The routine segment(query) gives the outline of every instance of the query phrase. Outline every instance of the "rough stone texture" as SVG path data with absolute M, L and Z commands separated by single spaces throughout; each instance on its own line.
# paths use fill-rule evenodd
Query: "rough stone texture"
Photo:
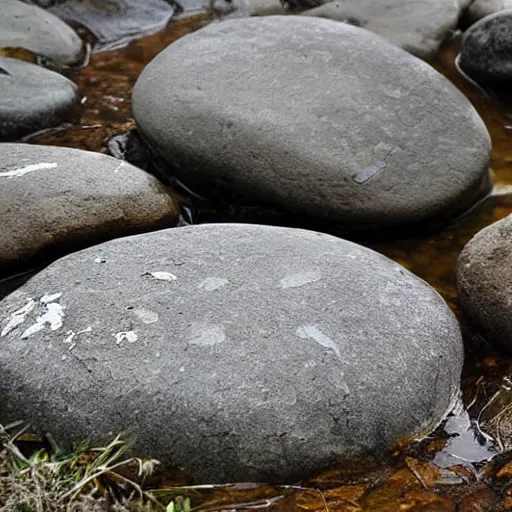
M 510 299 L 512 295 L 512 215 L 489 226 L 478 233 L 466 246 L 459 257 L 457 265 L 457 278 L 460 300 L 469 320 L 475 323 L 488 340 L 510 349 L 512 348 L 512 304 Z
M 404 49 L 417 56 L 424 58 L 429 58 L 436 54 L 440 45 L 450 32 L 455 29 L 460 12 L 460 6 L 456 0 L 339 0 L 334 2 L 330 2 L 310 10 L 303 12 L 304 16 L 316 16 L 349 23 L 369 30 L 383 37 L 389 42 Z
M 111 48 L 122 45 L 140 36 L 140 34 L 159 30 L 166 26 L 173 16 L 175 11 L 171 1 L 165 0 L 61 0 L 57 1 L 49 0 L 34 0 L 30 2 L 45 6 L 49 11 L 65 20 L 78 23 L 88 28 L 97 39 L 96 47 L 104 49 Z
M 44 58 L 46 64 L 52 67 L 59 67 L 77 64 L 84 58 L 83 44 L 80 38 L 71 27 L 54 15 L 34 5 L 29 5 L 17 0 L 1 0 L 0 31 L 0 48 L 23 48 Z
M 464 73 L 480 84 L 503 87 L 508 91 L 512 82 L 512 8 L 486 17 L 473 25 L 464 33 L 461 50 L 458 60 L 458 64 Z
M 468 16 L 468 19 L 472 24 L 480 19 L 503 10 L 512 9 L 512 0 L 476 0 L 471 3 L 470 7 L 467 12 Z
M 208 26 L 173 43 L 146 67 L 133 89 L 133 111 L 140 130 L 156 152 L 168 160 L 173 173 L 192 188 L 208 194 L 214 184 L 234 200 L 243 203 L 264 203 L 355 227 L 408 224 L 447 216 L 467 208 L 488 184 L 489 133 L 471 104 L 455 87 L 431 67 L 366 30 L 323 19 L 298 16 L 271 16 L 226 21 Z
M 11 138 L 31 132 L 59 125 L 70 116 L 76 105 L 78 89 L 71 81 L 56 73 L 26 62 L 0 57 L 0 138 Z
M 30 265 L 33 259 L 43 251 L 53 250 L 58 252 L 88 245 L 107 239 L 148 230 L 154 228 L 172 225 L 177 215 L 174 205 L 165 187 L 152 176 L 126 163 L 101 154 L 65 148 L 14 144 L 0 144 L 0 274 L 6 274 L 11 269 Z
M 52 264 L 0 303 L 0 372 L 0 422 L 27 419 L 41 431 L 51 431 L 57 441 L 102 440 L 122 430 L 136 437 L 134 453 L 159 457 L 164 462 L 187 466 L 197 482 L 250 481 L 292 481 L 338 461 L 342 456 L 370 451 L 379 453 L 397 438 L 412 435 L 435 425 L 450 407 L 458 391 L 463 354 L 459 325 L 440 296 L 427 284 L 384 256 L 352 243 L 315 232 L 263 226 L 226 224 L 192 226 L 120 239 L 75 253 Z

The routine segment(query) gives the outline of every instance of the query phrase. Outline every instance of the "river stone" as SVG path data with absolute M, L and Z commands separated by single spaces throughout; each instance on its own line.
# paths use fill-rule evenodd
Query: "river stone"
M 458 394 L 463 352 L 458 323 L 442 299 L 430 286 L 384 256 L 350 242 L 311 231 L 254 225 L 214 224 L 172 229 L 108 242 L 58 260 L 0 303 L 0 372 L 0 423 L 23 419 L 65 444 L 87 438 L 99 443 L 124 430 L 135 438 L 134 453 L 187 467 L 197 482 L 264 481 L 292 481 L 339 462 L 342 457 L 370 452 L 379 455 L 396 439 L 427 431 L 441 420 Z
M 265 204 L 355 227 L 399 225 L 446 217 L 468 208 L 488 185 L 488 162 L 491 141 L 484 124 L 468 100 L 447 80 L 428 65 L 366 30 L 324 19 L 298 16 L 272 16 L 231 20 L 210 25 L 173 43 L 149 64 L 138 79 L 133 92 L 133 111 L 140 131 L 156 152 L 168 160 L 171 172 L 192 189 L 206 195 L 215 184 L 233 202 Z
M 455 29 L 460 13 L 460 7 L 457 0 L 404 0 L 340 0 L 333 2 L 329 2 L 304 12 L 304 16 L 316 16 L 349 23 L 366 29 L 380 35 L 393 44 L 402 48 L 419 57 L 428 58 L 436 54 L 441 44 L 450 33 Z
M 214 5 L 214 14 L 221 17 L 226 16 L 233 18 L 237 17 L 258 16 L 263 16 L 281 14 L 287 14 L 280 0 L 215 0 Z
M 3 48 L 23 48 L 43 58 L 46 65 L 58 68 L 78 64 L 84 57 L 83 45 L 82 41 L 72 28 L 59 18 L 35 5 L 29 5 L 17 0 L 1 0 L 0 33 L 0 55 Z
M 512 81 L 512 8 L 486 17 L 471 26 L 464 34 L 461 50 L 458 60 L 459 67 L 472 79 L 481 84 L 504 88 L 509 91 Z
M 33 64 L 8 58 L 0 57 L 0 138 L 14 138 L 20 135 L 46 128 L 56 127 L 70 117 L 76 107 L 78 92 L 76 85 L 66 78 L 56 73 Z
M 476 0 L 471 3 L 470 7 L 467 12 L 467 15 L 469 22 L 474 23 L 480 19 L 492 14 L 505 10 L 512 9 L 512 0 Z
M 460 300 L 469 320 L 477 326 L 488 340 L 510 349 L 512 348 L 512 304 L 510 298 L 512 294 L 512 215 L 492 224 L 478 233 L 466 246 L 459 257 L 457 265 L 457 278 Z
M 13 268 L 27 267 L 42 253 L 61 253 L 76 247 L 82 247 L 111 238 L 172 225 L 177 217 L 175 206 L 166 188 L 152 176 L 129 164 L 102 154 L 66 148 L 5 143 L 0 145 L 0 217 L 2 221 L 0 229 L 0 274 L 6 274 Z
M 83 25 L 97 38 L 96 47 L 100 49 L 107 49 L 121 46 L 145 33 L 158 31 L 166 26 L 173 17 L 175 10 L 174 2 L 169 0 L 44 0 L 32 0 L 32 2 L 46 7 L 49 11 L 65 20 Z

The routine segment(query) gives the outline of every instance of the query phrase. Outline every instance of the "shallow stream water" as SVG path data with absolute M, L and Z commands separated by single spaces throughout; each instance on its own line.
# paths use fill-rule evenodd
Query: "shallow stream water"
M 460 319 L 465 336 L 467 358 L 463 378 L 463 403 L 437 432 L 421 442 L 406 441 L 392 453 L 385 465 L 369 460 L 351 461 L 342 468 L 335 468 L 298 487 L 277 488 L 265 486 L 228 488 L 215 491 L 214 495 L 229 507 L 234 503 L 252 502 L 251 506 L 287 510 L 395 511 L 402 510 L 461 511 L 512 510 L 512 467 L 506 466 L 512 458 L 512 382 L 512 356 L 493 351 L 471 327 L 460 311 L 456 290 L 455 265 L 459 253 L 472 236 L 486 226 L 512 213 L 512 98 L 494 98 L 486 95 L 459 75 L 454 63 L 460 44 L 459 37 L 448 42 L 432 65 L 453 82 L 473 103 L 488 127 L 493 143 L 492 168 L 495 186 L 493 192 L 467 213 L 443 226 L 420 232 L 367 233 L 354 238 L 359 242 L 388 256 L 431 284 L 443 296 Z M 115 136 L 127 133 L 135 127 L 130 110 L 131 89 L 143 68 L 160 51 L 175 40 L 209 22 L 208 15 L 197 15 L 173 22 L 163 31 L 140 39 L 121 49 L 92 54 L 89 64 L 71 76 L 85 96 L 80 122 L 25 138 L 30 143 L 57 145 L 105 152 L 118 146 L 110 140 Z M 335 228 L 323 225 L 311 225 L 277 212 L 254 208 L 238 208 L 201 202 L 176 196 L 183 206 L 192 206 L 194 222 L 235 221 L 307 226 L 320 231 L 336 232 Z M 0 284 L 0 295 L 19 285 L 27 276 L 22 276 Z M 190 209 L 184 208 L 183 218 L 190 218 Z M 264 499 L 280 496 L 277 501 Z

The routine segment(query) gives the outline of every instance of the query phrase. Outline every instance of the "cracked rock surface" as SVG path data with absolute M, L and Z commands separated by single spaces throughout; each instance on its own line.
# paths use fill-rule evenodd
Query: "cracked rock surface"
M 127 163 L 105 155 L 74 149 L 24 144 L 4 143 L 0 145 L 0 216 L 2 220 L 0 232 L 0 275 L 16 270 L 30 267 L 36 258 L 46 255 L 62 254 L 77 247 L 83 247 L 111 238 L 174 225 L 177 217 L 177 211 L 167 189 L 154 177 Z
M 464 210 L 489 189 L 488 164 L 490 141 L 486 127 L 470 103 L 450 82 L 424 62 L 363 29 L 325 19 L 296 16 L 273 16 L 223 21 L 181 38 L 158 55 L 143 71 L 133 90 L 133 113 L 140 130 L 155 151 L 168 160 L 170 172 L 194 190 L 206 195 L 217 187 L 231 202 L 264 204 L 354 227 L 406 225 L 449 217 Z
M 458 394 L 463 352 L 459 325 L 441 297 L 426 283 L 382 255 L 352 243 L 313 231 L 237 224 L 208 224 L 167 230 L 110 241 L 57 260 L 0 303 L 0 422 L 23 420 L 67 444 L 89 438 L 94 444 L 122 431 L 135 438 L 133 452 L 188 468 L 197 482 L 269 481 L 292 482 L 350 455 L 371 452 L 379 455 L 400 437 L 424 433 L 440 421 Z

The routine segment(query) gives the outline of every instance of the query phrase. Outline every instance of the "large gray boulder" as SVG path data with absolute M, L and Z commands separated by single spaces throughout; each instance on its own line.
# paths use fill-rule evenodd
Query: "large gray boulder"
M 367 29 L 383 37 L 389 42 L 404 49 L 417 56 L 424 58 L 429 58 L 436 54 L 441 44 L 451 32 L 455 29 L 461 10 L 457 0 L 401 0 L 338 0 L 333 2 L 329 2 L 304 12 L 304 16 L 315 16 L 348 23 Z
M 458 59 L 458 63 L 463 72 L 480 84 L 502 88 L 509 92 L 512 81 L 512 8 L 486 17 L 471 26 L 464 34 L 461 50 Z
M 474 0 L 471 4 L 467 12 L 468 21 L 472 23 L 476 22 L 480 19 L 503 10 L 512 9 L 512 0 Z
M 27 133 L 57 126 L 71 116 L 77 104 L 78 90 L 75 84 L 66 78 L 56 73 L 33 64 L 8 58 L 0 57 L 0 138 L 14 138 Z
M 24 48 L 39 56 L 44 57 L 45 63 L 52 67 L 62 67 L 80 63 L 84 57 L 83 42 L 74 30 L 58 17 L 34 5 L 28 5 L 18 0 L 1 0 L 0 5 L 1 10 L 0 21 L 0 48 Z
M 234 202 L 262 203 L 356 227 L 401 225 L 448 217 L 469 207 L 488 185 L 488 164 L 490 141 L 486 128 L 471 104 L 450 82 L 425 63 L 365 30 L 325 19 L 297 16 L 273 16 L 232 20 L 211 25 L 173 43 L 145 68 L 133 90 L 133 110 L 139 129 L 155 151 L 167 160 L 172 173 L 194 190 L 207 194 L 215 185 Z
M 167 189 L 156 178 L 133 166 L 102 154 L 66 148 L 5 143 L 0 145 L 0 275 L 8 273 L 13 268 L 17 269 L 30 266 L 35 258 L 93 244 L 111 238 L 174 225 L 177 215 L 176 209 Z
M 478 233 L 466 246 L 459 257 L 457 265 L 457 280 L 460 299 L 469 320 L 473 322 L 488 340 L 512 350 L 512 304 L 510 299 L 512 295 L 512 215 L 504 219 L 492 224 Z
M 380 455 L 395 439 L 426 432 L 444 418 L 458 392 L 463 353 L 458 323 L 440 296 L 427 284 L 382 255 L 352 243 L 315 232 L 263 226 L 223 224 L 186 227 L 119 239 L 59 259 L 0 303 L 0 423 L 21 419 L 66 444 L 88 438 L 97 443 L 125 430 L 135 438 L 134 453 L 160 458 L 164 462 L 188 467 L 197 482 L 258 481 L 294 481 L 349 456 L 370 452 Z

